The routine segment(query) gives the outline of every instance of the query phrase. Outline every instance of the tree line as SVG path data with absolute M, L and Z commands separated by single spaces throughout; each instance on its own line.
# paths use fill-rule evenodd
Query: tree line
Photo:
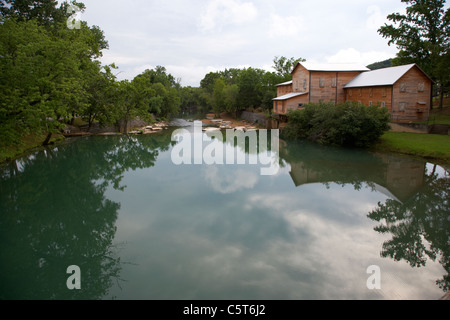
M 85 9 L 84 4 L 73 1 L 60 4 L 55 0 L 26 1 L 2 0 L 0 6 L 0 81 L 0 148 L 16 144 L 26 135 L 46 132 L 46 138 L 43 144 L 47 144 L 54 133 L 59 132 L 68 124 L 73 124 L 75 118 L 81 117 L 91 125 L 95 121 L 103 125 L 109 124 L 126 123 L 122 131 L 127 132 L 126 124 L 129 120 L 138 117 L 142 119 L 165 118 L 178 112 L 181 104 L 180 85 L 173 76 L 168 73 L 164 67 L 159 66 L 152 70 L 146 70 L 131 81 L 127 80 L 118 81 L 114 71 L 117 67 L 113 64 L 103 66 L 100 61 L 102 51 L 108 49 L 108 43 L 102 30 L 97 26 L 88 26 L 86 22 L 81 22 L 77 28 L 69 28 L 71 13 L 70 6 L 75 6 L 81 10 Z
M 222 71 L 208 73 L 200 83 L 200 91 L 198 104 L 206 111 L 211 106 L 212 112 L 218 115 L 223 112 L 228 112 L 237 116 L 242 111 L 246 109 L 261 109 L 262 112 L 270 113 L 273 108 L 273 100 L 277 95 L 277 85 L 284 82 L 292 80 L 292 76 L 291 72 L 296 64 L 304 59 L 287 58 L 283 56 L 279 57 L 275 57 L 273 61 L 273 72 L 251 67 L 242 69 L 233 68 Z
M 118 80 L 115 73 L 116 64 L 102 65 L 100 61 L 103 51 L 108 49 L 108 43 L 102 30 L 97 26 L 90 26 L 81 20 L 76 28 L 70 27 L 74 5 L 81 11 L 85 10 L 85 4 L 75 1 L 60 3 L 55 0 L 1 0 L 0 5 L 0 87 L 0 147 L 5 147 L 19 143 L 25 135 L 46 133 L 45 145 L 49 142 L 53 134 L 61 131 L 69 124 L 74 124 L 75 119 L 80 118 L 87 122 L 89 127 L 95 122 L 105 125 L 118 125 L 121 132 L 128 132 L 127 122 L 138 117 L 143 120 L 167 119 L 185 109 L 196 109 L 203 113 L 212 112 L 219 114 L 224 111 L 236 113 L 250 107 L 272 109 L 272 100 L 276 95 L 276 84 L 291 79 L 290 70 L 298 60 L 276 57 L 274 61 L 276 72 L 269 72 L 254 68 L 226 70 L 207 74 L 199 87 L 181 87 L 179 81 L 162 66 L 143 72 L 132 80 Z

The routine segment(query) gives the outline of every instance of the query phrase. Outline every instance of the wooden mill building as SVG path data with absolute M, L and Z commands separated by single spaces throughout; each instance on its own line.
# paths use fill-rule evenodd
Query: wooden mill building
M 277 96 L 274 100 L 274 113 L 285 117 L 292 110 L 300 109 L 309 103 L 331 102 L 335 104 L 348 101 L 359 102 L 365 105 L 378 105 L 389 109 L 393 122 L 428 121 L 432 100 L 432 89 L 433 81 L 415 64 L 388 68 L 371 71 L 363 66 L 339 64 L 331 65 L 319 65 L 302 62 L 297 64 L 292 73 L 293 80 L 277 85 Z

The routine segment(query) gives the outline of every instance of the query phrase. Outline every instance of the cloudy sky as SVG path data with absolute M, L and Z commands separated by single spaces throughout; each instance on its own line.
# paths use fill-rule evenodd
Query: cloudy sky
M 105 52 L 102 60 L 104 64 L 115 63 L 119 68 L 118 79 L 130 79 L 147 69 L 151 69 L 158 65 L 165 66 L 173 76 L 181 79 L 182 86 L 199 86 L 200 81 L 209 72 L 235 67 L 239 68 L 248 67 L 260 68 L 270 70 L 274 56 L 304 58 L 311 62 L 330 63 L 361 63 L 365 65 L 393 57 L 397 51 L 395 46 L 388 47 L 386 40 L 377 33 L 377 29 L 384 23 L 387 15 L 393 12 L 403 12 L 406 6 L 399 0 L 322 0 L 318 1 L 304 0 L 127 0 L 80 0 L 88 7 L 80 17 L 90 25 L 97 25 L 104 31 L 110 46 L 109 50 Z

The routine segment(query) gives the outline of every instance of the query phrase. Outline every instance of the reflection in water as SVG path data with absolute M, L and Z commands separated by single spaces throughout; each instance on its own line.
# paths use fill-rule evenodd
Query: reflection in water
M 370 154 L 362 151 L 335 149 L 328 149 L 305 143 L 292 143 L 281 150 L 281 157 L 290 164 L 291 169 L 290 174 L 296 186 L 314 183 L 322 183 L 353 184 L 358 191 L 364 182 L 377 191 L 385 193 L 389 198 L 385 204 L 379 203 L 378 208 L 369 213 L 368 218 L 378 222 L 385 222 L 375 228 L 376 232 L 392 235 L 392 239 L 384 243 L 381 256 L 393 258 L 397 261 L 405 260 L 413 267 L 425 266 L 428 259 L 439 261 L 447 273 L 441 280 L 436 281 L 440 288 L 447 292 L 450 288 L 450 203 L 450 180 L 449 175 L 439 176 L 436 172 L 437 166 L 433 166 L 433 172 L 428 172 L 425 163 L 414 159 L 384 154 Z
M 405 260 L 413 267 L 421 267 L 426 265 L 428 259 L 435 261 L 437 258 L 447 273 L 442 279 L 436 281 L 437 285 L 446 292 L 450 289 L 450 189 L 450 180 L 449 176 L 440 177 L 434 172 L 427 172 L 423 183 L 424 187 L 403 203 L 388 199 L 385 204 L 379 203 L 377 208 L 368 214 L 368 218 L 381 223 L 374 230 L 393 237 L 384 243 L 381 253 L 382 257 L 389 257 L 397 261 Z
M 112 244 L 116 231 L 116 221 L 120 204 L 107 199 L 104 194 L 109 185 L 122 190 L 126 187 L 119 187 L 124 171 L 131 169 L 153 167 L 159 150 L 167 150 L 171 140 L 164 136 L 152 136 L 151 138 L 138 140 L 126 137 L 98 137 L 80 140 L 51 149 L 46 149 L 26 158 L 13 162 L 2 170 L 0 180 L 0 210 L 1 214 L 0 227 L 0 299 L 99 299 L 106 295 L 113 281 L 119 281 L 121 263 L 117 255 L 117 245 Z M 80 266 L 82 290 L 69 291 L 66 286 L 66 280 L 70 275 L 65 272 L 70 265 Z
M 356 189 L 360 189 L 363 183 L 367 183 L 377 190 L 383 192 L 387 192 L 389 196 L 399 201 L 405 201 L 423 187 L 425 171 L 425 163 L 413 159 L 383 154 L 372 154 L 359 150 L 348 150 L 325 148 L 305 143 L 291 143 L 281 151 L 281 158 L 290 164 L 291 168 L 290 174 L 296 186 L 312 183 L 324 183 L 353 184 Z
M 406 261 L 415 266 L 424 265 L 427 258 L 437 258 L 448 272 L 449 191 L 448 178 L 436 175 L 439 170 L 427 169 L 424 163 L 409 159 L 368 153 L 364 151 L 335 149 L 300 143 L 285 143 L 280 152 L 281 164 L 286 167 L 277 176 L 261 177 L 258 166 L 175 166 L 170 160 L 171 130 L 159 134 L 135 137 L 92 137 L 43 151 L 8 166 L 2 171 L 0 179 L 0 299 L 98 299 L 112 296 L 128 299 L 343 299 L 393 297 L 399 280 L 383 283 L 383 293 L 367 291 L 365 270 L 370 265 L 380 263 L 386 280 L 390 272 L 401 280 L 416 275 L 410 268 L 379 259 L 379 247 L 384 240 L 382 256 Z M 82 291 L 69 291 L 66 287 L 68 265 L 79 265 L 82 273 Z M 433 297 L 439 289 L 433 283 L 423 292 L 420 284 L 407 287 L 399 295 L 405 297 Z M 236 143 L 238 152 L 249 152 L 251 148 Z M 448 274 L 438 283 L 445 290 L 448 286 Z M 441 267 L 437 266 L 425 276 L 439 272 Z M 373 233 L 375 223 L 380 224 Z

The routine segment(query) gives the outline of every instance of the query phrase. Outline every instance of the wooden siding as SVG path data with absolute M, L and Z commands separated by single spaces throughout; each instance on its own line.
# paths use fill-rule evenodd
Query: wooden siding
M 343 72 L 344 71 L 336 72 L 311 72 L 311 82 L 310 101 L 311 103 L 328 102 L 335 102 L 333 103 L 345 102 L 345 95 L 344 86 L 354 78 L 362 72 L 355 71 Z
M 303 96 L 298 96 L 287 100 L 279 101 L 274 101 L 274 108 L 273 112 L 277 114 L 281 114 L 283 115 L 288 113 L 289 111 L 294 110 L 301 108 L 300 104 L 305 105 L 308 103 L 308 95 L 301 95 Z
M 362 72 L 339 72 L 338 77 L 338 97 L 337 102 L 340 103 L 347 101 L 346 98 L 344 87 L 346 85 L 357 76 Z
M 416 121 L 427 121 L 429 117 L 431 98 L 432 85 L 431 80 L 416 67 L 409 71 L 392 86 L 381 86 L 354 88 L 346 89 L 346 100 L 349 101 L 359 102 L 365 105 L 385 104 L 392 116 L 392 122 L 404 123 Z
M 372 87 L 354 88 L 346 89 L 346 101 L 359 102 L 366 106 L 379 104 L 379 105 L 387 108 L 392 113 L 392 86 L 378 86 L 376 87 Z
M 396 122 L 427 121 L 429 119 L 432 87 L 432 84 L 429 78 L 425 75 L 416 66 L 409 71 L 393 85 L 392 120 Z
M 310 72 L 301 65 L 299 65 L 295 70 L 293 73 L 293 92 L 303 92 L 307 93 L 309 92 L 310 84 Z
M 293 92 L 292 85 L 293 84 L 288 84 L 290 85 L 286 85 L 278 86 L 277 89 L 277 96 L 279 97 Z

